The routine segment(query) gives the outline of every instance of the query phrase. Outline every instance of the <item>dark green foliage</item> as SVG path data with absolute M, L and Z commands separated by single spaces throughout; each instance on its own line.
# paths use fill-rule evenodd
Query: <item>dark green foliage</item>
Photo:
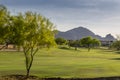
M 86 37 L 82 39 L 81 40 L 81 45 L 84 47 L 88 48 L 88 52 L 89 51 L 91 46 L 92 46 L 92 38 L 90 37 Z
M 97 39 L 92 39 L 92 47 L 97 47 L 101 45 L 100 41 Z
M 55 40 L 58 45 L 63 45 L 67 44 L 67 40 L 63 38 L 56 38 Z
M 83 38 L 80 40 L 81 46 L 88 48 L 88 50 L 89 52 L 92 47 L 96 47 L 100 45 L 100 41 L 96 39 L 94 39 L 91 37 L 86 37 L 84 38 Z
M 9 28 L 9 23 L 8 25 L 9 19 L 9 12 L 8 12 L 6 7 L 2 5 L 0 5 L 0 44 L 4 44 L 6 42 L 9 35 L 9 31 L 10 33 Z
M 100 46 L 101 43 L 100 42 L 98 39 L 95 39 L 91 37 L 86 37 L 84 38 L 80 39 L 82 40 L 69 40 L 69 44 L 68 42 L 69 47 L 75 47 L 75 49 L 76 51 L 78 47 L 83 47 L 88 48 L 88 50 L 89 52 L 91 48 Z
M 118 40 L 114 42 L 113 43 L 111 46 L 111 48 L 113 48 L 117 50 L 120 50 L 120 40 Z
M 75 49 L 76 51 L 79 46 L 80 48 L 80 44 L 81 45 L 79 40 L 74 40 L 76 41 L 73 40 L 69 40 L 69 44 L 68 42 L 69 47 L 75 47 Z

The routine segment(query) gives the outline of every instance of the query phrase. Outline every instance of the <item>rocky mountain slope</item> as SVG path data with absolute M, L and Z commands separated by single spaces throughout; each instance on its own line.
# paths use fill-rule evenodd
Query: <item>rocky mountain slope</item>
M 76 40 L 80 39 L 84 37 L 90 36 L 94 38 L 96 38 L 103 41 L 109 41 L 107 40 L 112 41 L 116 40 L 115 39 L 111 34 L 108 34 L 104 37 L 99 36 L 101 35 L 97 35 L 88 29 L 83 27 L 80 27 L 76 28 L 69 30 L 65 32 L 58 31 L 58 33 L 55 37 L 57 38 L 60 37 L 70 40 Z

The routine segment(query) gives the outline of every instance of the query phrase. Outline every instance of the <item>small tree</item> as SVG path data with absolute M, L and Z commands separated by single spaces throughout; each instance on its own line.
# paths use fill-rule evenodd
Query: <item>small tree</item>
M 82 46 L 83 46 L 89 49 L 87 50 L 90 51 L 92 40 L 92 38 L 90 37 L 84 37 L 86 38 L 82 38 L 81 41 Z
M 120 35 L 116 35 L 117 38 L 116 41 L 113 42 L 110 47 L 116 49 L 116 50 L 120 50 Z
M 92 39 L 92 45 L 93 47 L 97 47 L 101 45 L 100 41 L 97 39 Z
M 63 38 L 56 38 L 55 40 L 58 45 L 63 45 L 67 44 L 67 40 Z
M 79 46 L 80 48 L 80 44 L 81 45 L 79 40 L 70 40 L 68 44 L 70 46 L 75 48 L 76 51 Z
M 22 46 L 25 57 L 26 69 L 26 73 L 27 71 L 26 75 L 27 79 L 29 77 L 30 71 L 34 58 L 35 55 L 41 47 L 49 47 L 55 45 L 54 37 L 53 28 L 54 30 L 53 25 L 48 19 L 47 19 L 39 14 L 34 13 L 30 12 L 26 12 L 24 15 L 20 13 L 18 16 L 11 16 L 11 29 L 10 29 L 12 33 L 12 40 L 14 40 L 14 44 L 19 45 L 17 46 Z
M 120 40 L 116 40 L 118 41 L 113 42 L 111 46 L 111 47 L 117 49 L 115 50 L 120 50 Z
M 82 46 L 86 47 L 86 49 L 87 47 L 89 52 L 91 48 L 94 47 L 99 46 L 100 45 L 100 41 L 96 39 L 94 39 L 91 37 L 84 37 L 86 38 L 82 38 L 80 41 Z

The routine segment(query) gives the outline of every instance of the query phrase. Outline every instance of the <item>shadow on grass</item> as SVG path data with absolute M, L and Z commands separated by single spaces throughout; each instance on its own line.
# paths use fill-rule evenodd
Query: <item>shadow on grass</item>
M 120 58 L 111 58 L 113 59 L 109 59 L 112 60 L 120 60 Z
M 120 54 L 120 51 L 116 51 L 115 53 Z
M 113 52 L 113 50 L 111 50 L 107 49 L 109 50 L 104 50 L 104 52 Z

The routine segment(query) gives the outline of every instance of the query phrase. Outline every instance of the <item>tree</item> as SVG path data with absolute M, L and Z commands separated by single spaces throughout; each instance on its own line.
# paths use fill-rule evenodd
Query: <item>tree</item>
M 101 45 L 100 41 L 97 39 L 92 39 L 92 47 L 97 47 Z
M 115 41 L 111 44 L 110 48 L 113 48 L 117 50 L 120 50 L 120 35 L 116 35 L 117 38 L 116 41 Z
M 116 35 L 117 39 L 116 37 L 116 41 L 113 42 L 110 46 L 110 48 L 113 48 L 117 50 L 120 50 L 120 35 Z
M 82 46 L 83 46 L 89 49 L 87 50 L 90 51 L 92 40 L 92 38 L 90 37 L 84 37 L 86 38 L 82 38 L 81 41 Z
M 11 36 L 14 41 L 13 43 L 16 45 L 20 46 L 24 49 L 23 50 L 25 57 L 26 69 L 26 73 L 27 71 L 26 76 L 28 79 L 30 71 L 34 58 L 35 55 L 41 47 L 49 47 L 55 45 L 54 36 L 54 31 L 53 33 L 54 28 L 52 23 L 46 18 L 42 16 L 39 14 L 34 13 L 30 12 L 26 12 L 25 14 L 21 14 L 21 12 L 19 15 L 15 16 L 11 16 L 11 28 L 10 28 L 12 36 Z
M 55 39 L 55 40 L 58 45 L 63 45 L 67 44 L 67 40 L 63 38 L 59 38 L 61 37 Z
M 100 41 L 96 39 L 94 39 L 91 37 L 84 37 L 86 38 L 82 38 L 80 41 L 82 46 L 88 48 L 88 50 L 89 52 L 91 48 L 97 46 L 101 45 L 100 44 Z
M 2 5 L 0 5 L 0 44 L 5 44 L 7 41 L 9 34 L 10 33 L 8 24 L 9 18 L 9 12 L 8 12 L 6 7 Z M 1 49 L 5 47 L 6 46 L 2 47 Z
M 115 50 L 120 50 L 120 40 L 116 40 L 118 41 L 113 42 L 111 46 L 111 47 L 117 49 Z
M 81 46 L 80 41 L 78 40 L 70 40 L 68 44 L 70 46 L 75 48 L 76 51 L 77 49 L 77 48 Z

